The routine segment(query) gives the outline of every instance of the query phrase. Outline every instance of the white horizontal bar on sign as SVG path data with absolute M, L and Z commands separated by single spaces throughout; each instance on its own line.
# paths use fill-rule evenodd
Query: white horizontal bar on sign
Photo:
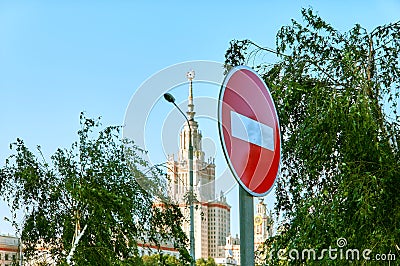
M 231 111 L 231 123 L 232 137 L 234 137 L 256 145 L 260 146 L 269 150 L 274 151 L 274 135 L 273 128 L 243 115 L 233 111 Z

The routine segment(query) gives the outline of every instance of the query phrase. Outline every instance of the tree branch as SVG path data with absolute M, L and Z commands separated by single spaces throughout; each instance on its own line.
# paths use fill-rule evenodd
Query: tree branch
M 73 261 L 72 263 L 71 260 L 73 256 L 75 250 L 78 244 L 80 239 L 83 235 L 87 227 L 87 224 L 86 224 L 83 229 L 77 236 L 69 253 L 66 259 L 68 265 L 73 265 Z

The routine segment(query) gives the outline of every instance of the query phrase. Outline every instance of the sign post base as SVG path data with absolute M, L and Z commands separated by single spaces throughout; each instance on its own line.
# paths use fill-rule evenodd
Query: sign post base
M 253 197 L 244 189 L 239 184 L 239 206 L 240 228 L 240 265 L 247 266 L 254 266 L 254 216 Z

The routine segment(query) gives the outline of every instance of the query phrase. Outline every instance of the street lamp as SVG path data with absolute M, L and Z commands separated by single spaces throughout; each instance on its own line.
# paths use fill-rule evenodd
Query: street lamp
M 188 151 L 189 167 L 189 194 L 190 216 L 190 251 L 191 261 L 190 265 L 193 266 L 195 265 L 195 254 L 194 231 L 194 219 L 193 196 L 193 149 L 191 131 L 191 127 L 190 122 L 188 118 L 181 109 L 177 106 L 175 102 L 175 98 L 169 93 L 165 93 L 164 96 L 165 100 L 173 104 L 180 112 L 183 115 L 187 122 L 189 129 L 189 147 Z

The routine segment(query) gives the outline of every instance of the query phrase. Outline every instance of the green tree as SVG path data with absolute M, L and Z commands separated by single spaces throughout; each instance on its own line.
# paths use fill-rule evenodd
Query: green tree
M 207 260 L 203 258 L 201 258 L 197 260 L 196 261 L 196 266 L 217 266 L 217 264 L 216 264 L 214 259 L 210 257 Z
M 271 90 L 279 114 L 282 137 L 282 155 L 281 172 L 276 187 L 276 210 L 281 216 L 281 225 L 276 236 L 267 241 L 267 253 L 276 250 L 268 264 L 278 263 L 276 252 L 280 249 L 296 249 L 300 251 L 300 259 L 292 261 L 289 264 L 301 264 L 301 250 L 311 248 L 320 252 L 325 248 L 338 248 L 337 239 L 345 238 L 347 243 L 342 249 L 356 248 L 360 250 L 360 261 L 353 261 L 361 264 L 366 262 L 361 256 L 361 250 L 372 249 L 371 260 L 376 253 L 395 253 L 399 258 L 400 220 L 400 122 L 398 105 L 400 89 L 400 21 L 377 27 L 370 32 L 357 24 L 347 32 L 341 33 L 319 17 L 312 9 L 302 9 L 303 23 L 293 20 L 291 25 L 282 27 L 276 37 L 276 50 L 261 47 L 249 40 L 233 41 L 226 54 L 226 67 L 248 63 L 258 70 Z M 262 61 L 265 53 L 276 53 L 278 62 L 271 64 Z M 330 260 L 326 254 L 322 260 L 324 265 L 340 263 L 336 260 Z M 322 264 L 309 259 L 307 264 Z
M 143 266 L 158 266 L 156 265 L 165 266 L 180 266 L 189 265 L 185 262 L 179 261 L 176 257 L 166 254 L 154 254 L 152 255 L 147 255 L 143 256 Z
M 185 248 L 186 242 L 185 234 L 180 227 L 183 217 L 178 207 L 172 204 L 161 194 L 155 197 L 151 186 L 147 186 L 146 191 L 137 181 L 143 180 L 160 186 L 160 172 L 156 167 L 151 167 L 141 157 L 143 151 L 128 140 L 120 138 L 120 127 L 107 127 L 101 130 L 99 120 L 90 119 L 81 114 L 80 119 L 81 128 L 78 132 L 79 140 L 73 143 L 71 149 L 58 149 L 51 158 L 50 164 L 46 161 L 38 145 L 38 156 L 30 151 L 21 139 L 9 146 L 15 152 L 7 160 L 0 173 L 0 193 L 14 212 L 12 220 L 16 226 L 15 215 L 19 209 L 24 215 L 20 231 L 25 248 L 25 255 L 29 257 L 38 253 L 38 249 L 43 248 L 48 250 L 57 264 L 92 265 L 138 265 L 141 260 L 137 244 L 145 243 L 157 246 L 168 240 L 181 252 L 181 261 L 188 260 L 188 254 Z M 156 199 L 163 202 L 163 208 L 154 208 L 153 203 Z

